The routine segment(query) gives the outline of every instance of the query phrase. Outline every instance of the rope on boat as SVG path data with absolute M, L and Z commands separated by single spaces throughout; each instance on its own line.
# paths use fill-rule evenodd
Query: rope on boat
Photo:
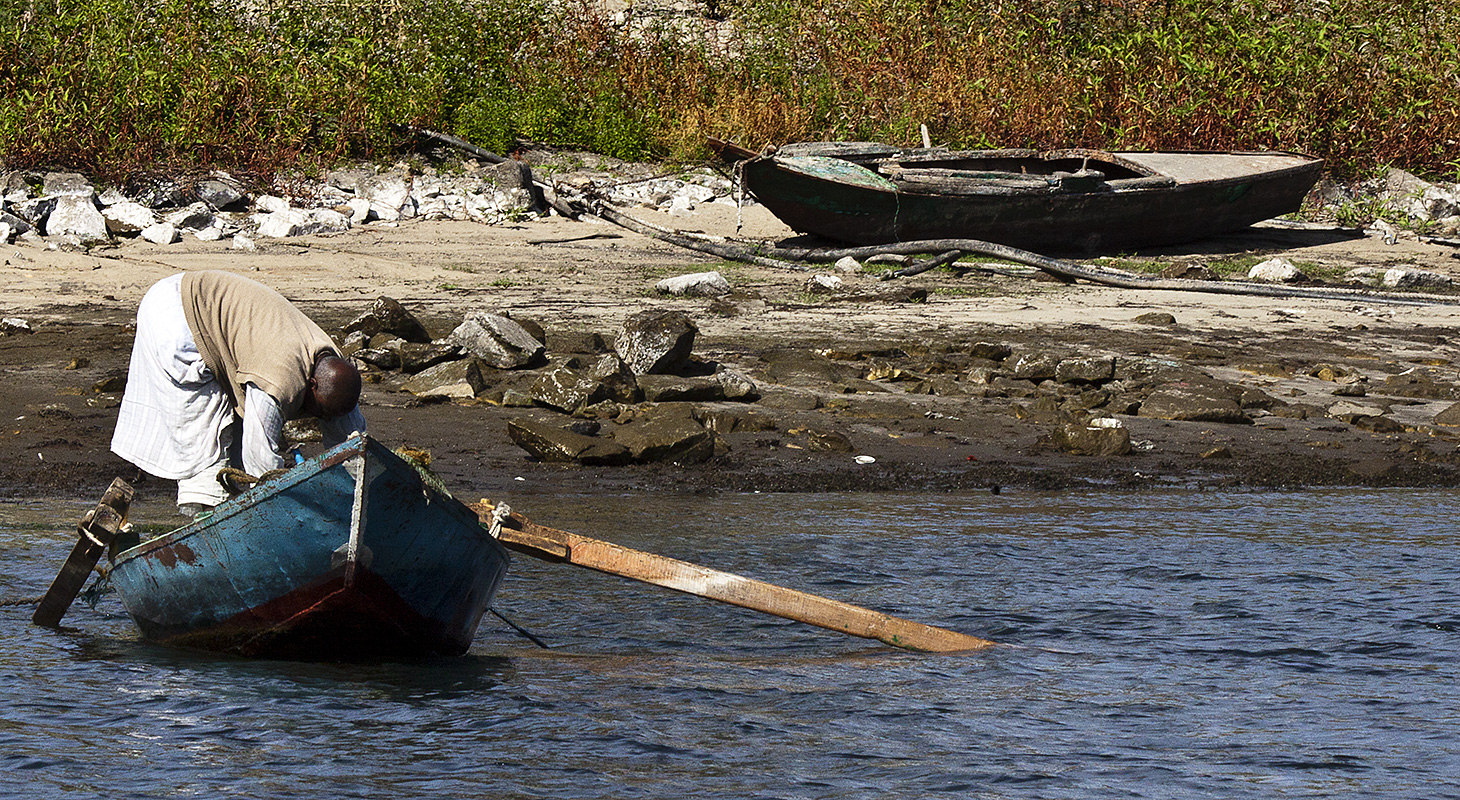
M 543 649 L 551 649 L 548 645 L 529 631 L 514 622 L 503 615 L 494 608 L 487 609 L 495 616 L 511 627 L 514 631 L 528 639 Z

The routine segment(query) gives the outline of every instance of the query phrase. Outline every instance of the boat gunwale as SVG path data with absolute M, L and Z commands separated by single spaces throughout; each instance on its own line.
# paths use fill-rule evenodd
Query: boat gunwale
M 209 529 L 216 523 L 232 518 L 266 496 L 294 487 L 357 455 L 364 455 L 370 441 L 368 436 L 362 435 L 351 439 L 319 457 L 318 469 L 313 471 L 300 469 L 314 462 L 302 464 L 275 480 L 259 484 L 217 506 L 212 514 L 191 521 L 180 527 L 156 537 L 141 542 L 111 557 L 110 568 L 114 569 L 159 549 L 179 543 Z M 216 509 L 230 507 L 220 515 Z

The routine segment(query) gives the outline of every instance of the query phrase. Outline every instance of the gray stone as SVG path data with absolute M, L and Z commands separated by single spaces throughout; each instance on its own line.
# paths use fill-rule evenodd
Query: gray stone
M 759 398 L 759 389 L 756 383 L 746 375 L 734 370 L 723 370 L 715 374 L 715 378 L 721 385 L 725 399 L 733 401 L 753 402 Z
M 807 446 L 809 450 L 814 451 L 849 453 L 854 451 L 854 445 L 847 436 L 839 432 L 831 431 L 823 431 L 811 429 L 807 431 Z
M 105 207 L 102 212 L 108 230 L 113 234 L 136 234 L 158 222 L 156 214 L 146 206 L 130 201 L 124 201 Z
M 630 368 L 615 354 L 609 353 L 601 356 L 588 370 L 588 376 L 592 379 L 598 381 L 603 388 L 605 399 L 620 403 L 636 403 L 642 395 L 640 383 Z
M 1434 422 L 1438 425 L 1449 427 L 1460 427 L 1460 403 L 1455 403 L 1445 408 L 1436 415 Z
M 1058 356 L 1045 352 L 1036 352 L 1020 355 L 1012 367 L 1012 378 L 1036 382 L 1055 379 L 1060 360 Z
M 775 421 L 764 415 L 747 410 L 735 409 L 707 409 L 694 411 L 695 419 L 708 429 L 721 435 L 726 435 L 734 433 L 771 431 L 777 428 Z
M 108 241 L 109 237 L 106 220 L 97 208 L 91 195 L 77 195 L 71 194 L 58 197 L 54 208 L 46 219 L 45 230 L 47 236 L 75 236 L 83 242 Z
M 172 244 L 180 238 L 178 231 L 174 226 L 166 222 L 159 222 L 140 231 L 140 238 L 153 244 L 168 245 Z
M 1153 392 L 1141 403 L 1139 416 L 1171 420 L 1247 424 L 1252 421 L 1243 411 L 1239 403 L 1240 391 L 1232 391 L 1227 387 L 1196 384 L 1173 384 Z
M 492 168 L 493 184 L 499 189 L 512 189 L 531 190 L 533 183 L 533 176 L 530 166 L 524 162 L 515 160 L 508 160 L 495 164 Z
M 560 365 L 544 372 L 531 387 L 528 393 L 532 398 L 543 405 L 571 414 L 575 413 L 590 404 L 608 399 L 602 383 L 577 370 L 565 365 Z
M 836 271 L 849 274 L 858 273 L 862 271 L 862 265 L 854 258 L 850 256 L 846 256 L 836 261 L 833 266 Z M 876 255 L 868 259 L 867 264 L 888 263 L 875 261 L 878 258 L 907 258 L 888 254 L 884 254 L 880 256 Z M 896 262 L 898 266 L 905 265 L 909 260 L 904 260 L 900 262 Z
M 20 318 L 4 318 L 0 320 L 0 334 L 5 336 L 21 334 L 30 334 L 35 332 L 27 320 Z
M 700 463 L 714 456 L 714 435 L 687 414 L 664 413 L 618 428 L 614 433 L 614 440 L 626 447 L 636 462 L 670 462 L 684 464 Z
M 1453 285 L 1453 279 L 1449 276 L 1429 271 L 1398 268 L 1392 268 L 1383 272 L 1380 280 L 1383 286 L 1394 288 L 1445 288 Z
M 1176 319 L 1172 314 L 1165 312 L 1148 312 L 1135 317 L 1133 321 L 1140 324 L 1165 326 L 1176 325 Z
M 1080 422 L 1068 422 L 1055 427 L 1051 433 L 1051 438 L 1055 445 L 1066 452 L 1077 455 L 1096 456 L 1116 456 L 1130 454 L 1132 447 L 1128 430 L 1122 426 L 1093 426 Z
M 8 244 L 13 233 L 12 227 L 7 222 L 0 221 L 0 245 Z
M 1328 416 L 1345 422 L 1352 423 L 1359 417 L 1379 417 L 1384 415 L 1386 409 L 1381 406 L 1360 403 L 1346 400 L 1335 403 L 1327 408 Z
M 383 221 L 393 221 L 414 216 L 415 212 L 415 205 L 411 198 L 410 189 L 404 176 L 398 173 L 389 173 L 382 175 L 374 175 L 361 178 L 356 186 L 356 195 L 370 202 L 371 212 Z
M 197 195 L 201 201 L 211 208 L 217 210 L 243 205 L 246 198 L 240 189 L 230 183 L 218 178 L 211 178 L 201 181 L 196 187 Z
M 1271 258 L 1252 267 L 1247 276 L 1249 280 L 1274 283 L 1286 283 L 1306 280 L 1306 276 L 1289 261 L 1283 258 Z
M 463 399 L 473 398 L 487 386 L 476 361 L 472 359 L 465 359 L 435 366 L 420 372 L 401 385 L 404 390 L 420 397 L 443 397 Z
M 438 343 L 422 343 L 400 340 L 393 348 L 398 355 L 401 371 L 407 374 L 415 374 L 434 366 L 461 358 L 462 352 L 458 346 Z
M 197 231 L 213 226 L 215 219 L 215 215 L 212 209 L 202 202 L 196 202 L 185 208 L 166 215 L 163 219 L 179 230 Z
M 636 375 L 678 373 L 689 359 L 698 329 L 688 316 L 678 311 L 651 311 L 638 312 L 626 319 L 615 340 L 615 351 Z
M 1012 349 L 1009 345 L 996 343 L 982 342 L 976 342 L 968 348 L 968 353 L 976 358 L 987 359 L 993 361 L 1002 361 L 1012 355 Z
M 433 339 L 418 319 L 395 299 L 385 296 L 379 296 L 367 310 L 344 327 L 343 333 L 361 332 L 367 337 L 373 337 L 383 332 L 393 334 L 409 342 L 426 344 Z
M 638 384 L 643 392 L 644 399 L 651 402 L 709 402 L 726 400 L 725 389 L 722 383 L 714 377 L 685 377 L 669 375 L 644 375 L 639 378 Z
M 257 210 L 265 214 L 282 213 L 291 210 L 291 206 L 288 200 L 280 197 L 269 195 L 262 195 L 256 198 L 254 205 Z
M 25 220 L 15 215 L 8 212 L 0 211 L 0 221 L 10 226 L 11 230 L 18 236 L 33 230 L 32 225 Z
M 1055 380 L 1061 383 L 1072 383 L 1095 384 L 1108 382 L 1114 378 L 1115 368 L 1115 360 L 1113 356 L 1099 356 L 1062 359 L 1057 363 Z
M 340 342 L 340 352 L 342 356 L 349 357 L 354 353 L 368 346 L 368 337 L 364 332 L 356 330 L 348 333 Z
M 91 198 L 95 193 L 94 186 L 81 174 L 69 172 L 55 172 L 46 174 L 43 180 L 42 196 L 58 197 L 80 197 Z
M 794 349 L 783 349 L 766 352 L 761 357 L 767 364 L 766 375 L 774 383 L 786 385 L 803 385 L 823 383 L 835 383 L 855 377 L 853 369 L 834 362 L 810 350 Z
M 513 369 L 531 365 L 539 361 L 544 355 L 544 345 L 530 334 L 522 325 L 506 316 L 484 312 L 473 312 L 446 338 L 445 343 L 458 345 L 467 352 L 481 359 L 490 366 L 502 369 Z
M 515 419 L 508 422 L 508 433 L 512 441 L 538 460 L 546 462 L 575 462 L 587 465 L 600 465 L 611 466 L 624 464 L 630 461 L 629 449 L 617 442 L 586 435 L 527 419 Z
M 17 216 L 29 224 L 33 229 L 38 230 L 42 229 L 47 218 L 57 205 L 57 197 L 40 197 L 10 204 L 10 210 Z
M 839 276 L 833 275 L 818 274 L 808 277 L 802 288 L 808 293 L 826 295 L 839 293 L 845 290 L 845 283 Z
M 383 370 L 393 370 L 399 368 L 401 362 L 399 353 L 392 349 L 380 348 L 362 348 L 351 354 L 355 359 Z
M 717 271 L 681 275 L 663 279 L 656 284 L 656 291 L 667 294 L 681 296 L 716 297 L 732 293 L 732 288 L 726 279 Z

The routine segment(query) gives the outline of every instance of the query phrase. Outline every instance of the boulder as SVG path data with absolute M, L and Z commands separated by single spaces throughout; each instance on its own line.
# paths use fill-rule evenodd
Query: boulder
M 807 446 L 809 450 L 814 451 L 847 453 L 854 452 L 854 445 L 847 436 L 839 432 L 808 429 L 807 434 Z
M 695 421 L 689 414 L 668 412 L 652 415 L 645 420 L 622 426 L 614 432 L 614 440 L 626 447 L 636 462 L 669 462 L 685 464 L 704 462 L 713 456 L 715 439 L 714 434 Z
M 664 279 L 656 283 L 656 291 L 667 294 L 680 296 L 717 297 L 729 294 L 733 291 L 728 281 L 717 271 L 681 275 Z
M 472 398 L 486 387 L 486 382 L 482 375 L 477 362 L 473 359 L 465 359 L 438 365 L 425 370 L 412 377 L 402 385 L 403 389 L 419 397 L 442 397 L 464 399 Z
M 714 377 L 685 377 L 669 375 L 643 375 L 638 380 L 638 385 L 643 392 L 644 400 L 651 402 L 705 402 L 722 401 L 726 398 L 723 384 Z
M 594 354 L 610 352 L 611 348 L 600 333 L 575 331 L 554 331 L 547 334 L 545 343 L 548 350 L 554 353 L 585 353 Z
M 602 383 L 567 365 L 559 365 L 545 372 L 529 389 L 528 394 L 538 403 L 570 414 L 575 413 L 590 404 L 608 399 Z
M 1140 324 L 1166 326 L 1175 325 L 1177 320 L 1172 314 L 1165 312 L 1149 312 L 1134 317 L 1133 321 Z
M 449 344 L 454 344 L 493 367 L 504 369 L 514 369 L 529 366 L 540 361 L 545 353 L 544 345 L 530 334 L 522 325 L 506 316 L 484 312 L 472 312 L 444 341 Z
M 418 319 L 395 299 L 385 296 L 379 296 L 367 310 L 344 327 L 343 333 L 348 334 L 358 331 L 370 339 L 382 332 L 391 333 L 406 341 L 423 344 L 432 342 L 432 338 Z
M 54 197 L 43 196 L 9 204 L 10 211 L 30 225 L 34 229 L 39 230 L 43 228 L 46 220 L 57 205 L 58 199 Z
M 401 363 L 399 353 L 393 349 L 381 348 L 361 348 L 352 353 L 352 357 L 357 360 L 383 370 L 393 370 L 399 368 Z
M 1429 271 L 1398 268 L 1392 268 L 1383 272 L 1380 281 L 1383 286 L 1393 288 L 1445 288 L 1453 285 L 1453 279 L 1449 276 Z
M 1062 450 L 1076 455 L 1097 456 L 1116 456 L 1130 454 L 1132 447 L 1128 429 L 1118 425 L 1094 425 L 1071 421 L 1057 426 L 1051 433 L 1052 442 Z
M 97 208 L 92 195 L 67 194 L 56 198 L 56 204 L 45 220 L 45 231 L 47 236 L 59 236 L 68 235 L 75 236 L 83 242 L 105 241 L 110 240 L 106 220 Z
M 1251 424 L 1252 420 L 1244 413 L 1239 403 L 1240 392 L 1230 391 L 1227 387 L 1185 383 L 1168 385 L 1151 393 L 1140 405 L 1139 416 L 1170 420 L 1246 424 Z
M 1098 384 L 1108 382 L 1114 378 L 1115 368 L 1115 360 L 1113 356 L 1088 357 L 1061 359 L 1056 366 L 1055 380 L 1060 383 Z
M 1447 407 L 1438 413 L 1434 420 L 1435 424 L 1447 427 L 1460 427 L 1460 403 L 1456 403 Z
M 698 329 L 690 318 L 682 312 L 650 310 L 634 314 L 625 320 L 615 340 L 615 351 L 636 375 L 678 373 L 688 361 Z
M 1055 354 L 1044 352 L 1022 354 L 1014 363 L 1012 369 L 1012 378 L 1036 382 L 1055 379 L 1060 360 Z
M 415 216 L 415 204 L 411 197 L 410 189 L 405 177 L 399 173 L 387 173 L 382 175 L 371 175 L 360 178 L 356 187 L 356 195 L 370 202 L 370 211 L 381 220 L 392 221 Z
M 1273 283 L 1287 283 L 1306 280 L 1307 276 L 1288 260 L 1281 258 L 1273 258 L 1262 262 L 1252 267 L 1247 276 L 1249 280 Z
M 242 206 L 246 198 L 239 188 L 229 182 L 219 178 L 210 178 L 202 181 L 197 185 L 196 190 L 199 200 L 211 208 L 217 210 Z
M 515 419 L 508 422 L 508 433 L 512 441 L 538 460 L 546 462 L 575 462 L 587 465 L 620 465 L 630 462 L 630 451 L 618 442 L 587 435 L 526 419 Z
M 101 211 L 108 231 L 114 234 L 134 235 L 159 222 L 156 214 L 146 206 L 130 201 L 122 201 L 106 207 Z
M 1003 361 L 1012 355 L 1012 349 L 1009 345 L 996 343 L 982 342 L 976 342 L 968 347 L 968 353 L 974 357 L 994 361 Z
M 159 222 L 140 231 L 139 236 L 144 240 L 154 244 L 169 245 L 181 238 L 176 228 L 168 222 Z
M 436 343 L 423 343 L 407 341 L 403 339 L 398 341 L 393 348 L 399 357 L 400 370 L 407 374 L 415 374 L 434 366 L 461 358 L 462 354 L 461 349 L 455 345 Z
M 620 403 L 636 403 L 642 395 L 640 383 L 628 365 L 615 354 L 609 353 L 601 356 L 588 371 L 588 377 L 596 381 L 601 385 L 604 399 Z
M 95 193 L 95 188 L 83 175 L 71 172 L 53 172 L 45 175 L 42 184 L 42 195 L 54 197 L 78 197 L 91 198 Z
M 25 220 L 13 214 L 4 211 L 0 211 L 0 222 L 8 225 L 13 233 L 17 236 L 33 230 L 32 225 Z
M 708 429 L 721 435 L 748 432 L 760 432 L 776 430 L 777 424 L 769 417 L 747 410 L 733 409 L 712 409 L 694 411 L 695 419 Z
M 166 215 L 164 219 L 179 230 L 197 231 L 214 226 L 215 215 L 212 209 L 204 203 L 196 202 L 185 208 Z
M 853 378 L 853 369 L 834 362 L 811 350 L 795 349 L 782 349 L 767 352 L 760 357 L 767 363 L 766 375 L 774 383 L 786 385 L 802 385 L 822 383 L 835 383 Z
M 809 277 L 803 286 L 806 293 L 826 295 L 839 293 L 845 290 L 845 283 L 841 277 L 835 275 L 817 274 Z

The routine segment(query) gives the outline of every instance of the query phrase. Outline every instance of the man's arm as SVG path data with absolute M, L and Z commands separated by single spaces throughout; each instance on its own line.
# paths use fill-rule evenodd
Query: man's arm
M 242 455 L 244 471 L 250 475 L 260 476 L 269 470 L 293 466 L 283 453 L 283 433 L 284 419 L 277 401 L 269 394 L 248 382 L 245 386 L 246 395 L 243 420 Z

